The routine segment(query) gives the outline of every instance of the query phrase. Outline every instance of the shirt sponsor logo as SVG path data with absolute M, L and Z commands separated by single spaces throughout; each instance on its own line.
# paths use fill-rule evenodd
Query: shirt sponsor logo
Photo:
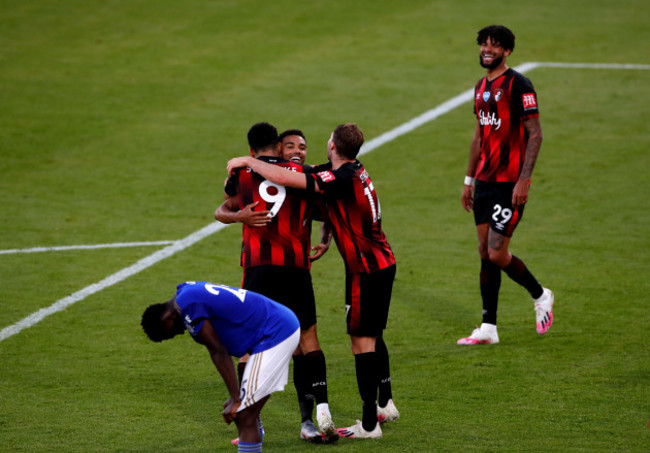
M 317 173 L 317 175 L 322 181 L 326 183 L 334 180 L 335 178 L 334 174 L 332 172 L 328 171 L 324 171 Z
M 483 99 L 486 103 L 489 100 L 490 96 L 490 92 L 488 91 L 484 92 L 483 93 Z
M 485 113 L 482 109 L 479 112 L 479 119 L 481 127 L 486 125 L 495 126 L 495 130 L 499 130 L 501 123 L 501 119 L 496 116 L 496 113 L 492 112 L 493 113 Z
M 528 93 L 522 95 L 523 106 L 525 110 L 536 108 L 537 108 L 537 104 L 535 94 L 533 93 Z

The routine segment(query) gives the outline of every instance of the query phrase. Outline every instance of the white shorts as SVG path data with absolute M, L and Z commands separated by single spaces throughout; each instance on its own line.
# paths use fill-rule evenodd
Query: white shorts
M 288 382 L 289 362 L 299 344 L 300 336 L 300 329 L 297 329 L 292 335 L 282 342 L 268 350 L 251 355 L 248 360 L 245 368 L 240 389 L 241 404 L 237 412 L 244 410 L 271 394 L 278 391 L 283 391 Z

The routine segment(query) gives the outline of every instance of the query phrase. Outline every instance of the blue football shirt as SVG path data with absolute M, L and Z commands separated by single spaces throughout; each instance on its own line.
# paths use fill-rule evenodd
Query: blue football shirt
M 181 311 L 182 318 L 191 336 L 198 342 L 198 333 L 201 329 L 205 320 L 209 321 L 230 355 L 240 357 L 248 353 L 257 353 L 272 348 L 293 334 L 299 327 L 299 322 L 292 311 L 280 304 L 260 294 L 236 288 L 202 281 L 198 282 L 187 282 L 177 286 L 176 301 Z

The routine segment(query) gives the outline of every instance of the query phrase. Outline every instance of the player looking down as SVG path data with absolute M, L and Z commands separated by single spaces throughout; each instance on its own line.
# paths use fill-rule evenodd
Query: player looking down
M 264 296 L 245 290 L 200 281 L 179 284 L 176 293 L 168 302 L 150 305 L 143 313 L 141 324 L 146 335 L 154 342 L 160 342 L 182 334 L 187 330 L 196 342 L 206 347 L 215 366 L 222 377 L 230 396 L 224 404 L 223 416 L 226 423 L 235 422 L 239 436 L 238 452 L 261 452 L 263 433 L 259 416 L 271 393 L 283 390 L 288 380 L 289 361 L 299 342 L 300 331 L 298 319 L 289 309 Z M 231 356 L 238 357 L 250 354 L 240 387 Z

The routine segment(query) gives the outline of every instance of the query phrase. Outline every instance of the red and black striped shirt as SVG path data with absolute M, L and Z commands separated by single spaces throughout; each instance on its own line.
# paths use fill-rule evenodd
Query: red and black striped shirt
M 391 248 L 381 227 L 381 211 L 379 201 L 372 182 L 366 170 L 359 161 L 345 164 L 336 170 L 332 170 L 330 165 L 317 167 L 314 174 L 327 207 L 328 216 L 331 223 L 334 237 L 348 273 L 370 273 L 387 268 L 396 262 Z
M 475 93 L 474 112 L 480 124 L 480 143 L 481 153 L 475 176 L 478 180 L 489 182 L 517 182 L 524 162 L 525 150 L 528 139 L 524 125 L 525 119 L 539 117 L 536 93 L 530 80 L 510 67 L 506 72 L 492 81 L 484 77 L 476 84 Z
M 256 266 L 265 265 L 288 266 L 310 269 L 309 255 L 310 247 L 312 205 L 310 200 L 305 198 L 305 192 L 274 184 L 248 169 L 241 169 L 230 177 L 226 185 L 226 194 L 237 197 L 240 209 L 251 203 L 258 202 L 255 210 L 269 210 L 273 220 L 264 227 L 251 227 L 243 224 L 241 264 L 245 269 Z M 264 156 L 258 158 L 269 163 L 284 167 L 289 171 L 302 172 L 302 166 L 282 159 Z

